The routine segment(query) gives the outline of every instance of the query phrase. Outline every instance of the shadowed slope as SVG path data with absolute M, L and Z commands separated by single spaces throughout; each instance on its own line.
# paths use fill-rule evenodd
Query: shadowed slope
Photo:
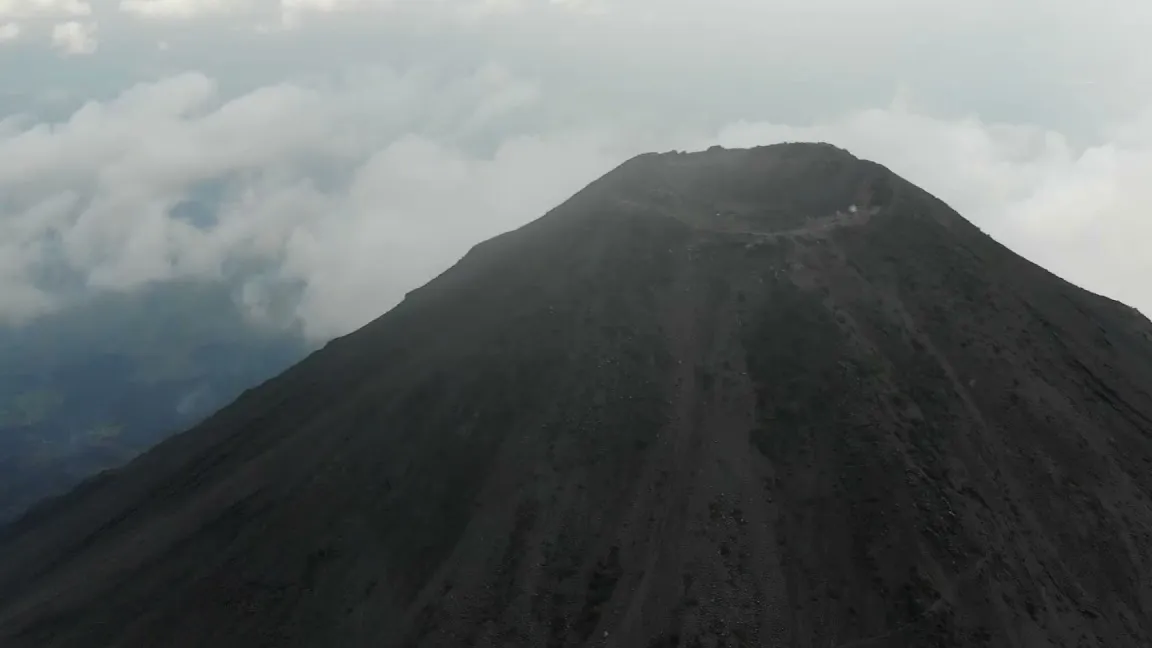
M 885 170 L 827 145 L 794 144 L 747 150 L 641 156 L 621 166 L 536 222 L 477 246 L 461 262 L 366 328 L 333 343 L 197 427 L 23 519 L 0 538 L 0 643 L 6 646 L 753 646 L 1144 646 L 1152 642 L 1152 325 L 1132 310 L 1069 285 L 997 245 L 940 202 Z

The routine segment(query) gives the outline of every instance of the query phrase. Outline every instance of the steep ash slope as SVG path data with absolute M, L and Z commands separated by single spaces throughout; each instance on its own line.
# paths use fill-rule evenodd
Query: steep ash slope
M 1133 310 L 1069 285 L 999 246 L 940 202 L 882 168 L 827 145 L 791 144 L 747 150 L 641 156 L 621 166 L 538 221 L 485 243 L 373 324 L 332 344 L 188 432 L 23 519 L 0 538 L 0 646 L 787 646 L 852 648 L 948 646 L 1152 646 L 1152 325 Z

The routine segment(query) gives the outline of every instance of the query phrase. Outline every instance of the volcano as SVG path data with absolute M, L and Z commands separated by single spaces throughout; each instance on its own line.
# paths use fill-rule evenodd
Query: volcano
M 7 648 L 537 646 L 895 648 L 1152 646 L 1152 323 L 1131 308 L 1071 285 L 998 244 L 939 200 L 882 167 L 827 144 L 782 144 L 751 149 L 649 154 L 630 159 L 538 220 L 484 243 L 376 321 L 332 343 L 185 433 L 33 510 L 0 534 L 0 644 Z

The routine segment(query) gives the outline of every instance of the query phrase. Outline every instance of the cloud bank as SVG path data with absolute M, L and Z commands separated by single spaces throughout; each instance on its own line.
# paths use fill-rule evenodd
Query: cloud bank
M 192 276 L 243 282 L 249 295 L 260 293 L 258 282 L 299 282 L 304 286 L 298 313 L 313 335 L 341 333 L 386 309 L 414 280 L 427 279 L 478 240 L 514 226 L 541 212 L 628 152 L 602 133 L 523 134 L 502 140 L 485 155 L 468 154 L 458 143 L 491 122 L 534 101 L 534 89 L 497 67 L 485 67 L 455 81 L 420 72 L 367 71 L 325 86 L 275 84 L 235 97 L 221 97 L 213 80 L 194 72 L 131 88 L 111 101 L 87 103 L 64 121 L 45 124 L 12 117 L 0 124 L 0 260 L 0 315 L 12 321 L 33 316 L 63 298 L 36 278 L 54 264 L 65 263 L 87 290 L 130 290 L 149 282 Z
M 150 282 L 196 277 L 230 282 L 254 314 L 290 287 L 291 310 L 310 336 L 324 338 L 348 332 L 393 306 L 404 293 L 446 268 L 476 242 L 534 219 L 624 159 L 646 150 L 701 149 L 715 142 L 735 148 L 795 139 L 829 141 L 884 164 L 940 196 L 997 238 L 1067 278 L 1152 312 L 1151 261 L 1139 248 L 1152 234 L 1145 180 L 1152 172 L 1152 119 L 1115 124 L 1106 143 L 1075 148 L 1059 133 L 1029 125 L 985 123 L 973 117 L 938 119 L 899 100 L 809 124 L 738 121 L 716 129 L 633 129 L 609 121 L 532 126 L 527 116 L 548 101 L 535 82 L 490 64 L 459 77 L 423 69 L 372 68 L 312 83 L 278 83 L 229 97 L 213 78 L 188 72 L 132 87 L 109 100 L 88 102 L 60 121 L 41 122 L 18 116 L 0 120 L 0 319 L 18 323 L 65 304 L 76 291 L 132 290 Z
M 98 46 L 96 35 L 97 28 L 95 23 L 82 23 L 75 20 L 55 25 L 52 32 L 52 43 L 55 48 L 66 55 L 86 55 L 94 53 Z

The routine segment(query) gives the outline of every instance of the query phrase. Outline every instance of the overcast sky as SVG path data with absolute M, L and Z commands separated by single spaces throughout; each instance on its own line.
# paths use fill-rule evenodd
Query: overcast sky
M 781 140 L 826 140 L 888 166 L 939 196 L 1008 246 L 1077 283 L 1152 313 L 1152 199 L 1146 189 L 1152 170 L 1152 3 L 1135 0 L 872 0 L 109 0 L 0 0 L 0 322 L 27 323 L 87 292 L 136 289 L 145 283 L 190 277 L 228 281 L 255 316 L 289 298 L 288 311 L 317 339 L 342 334 L 374 318 L 481 240 L 534 219 L 624 159 L 642 151 L 769 144 Z

